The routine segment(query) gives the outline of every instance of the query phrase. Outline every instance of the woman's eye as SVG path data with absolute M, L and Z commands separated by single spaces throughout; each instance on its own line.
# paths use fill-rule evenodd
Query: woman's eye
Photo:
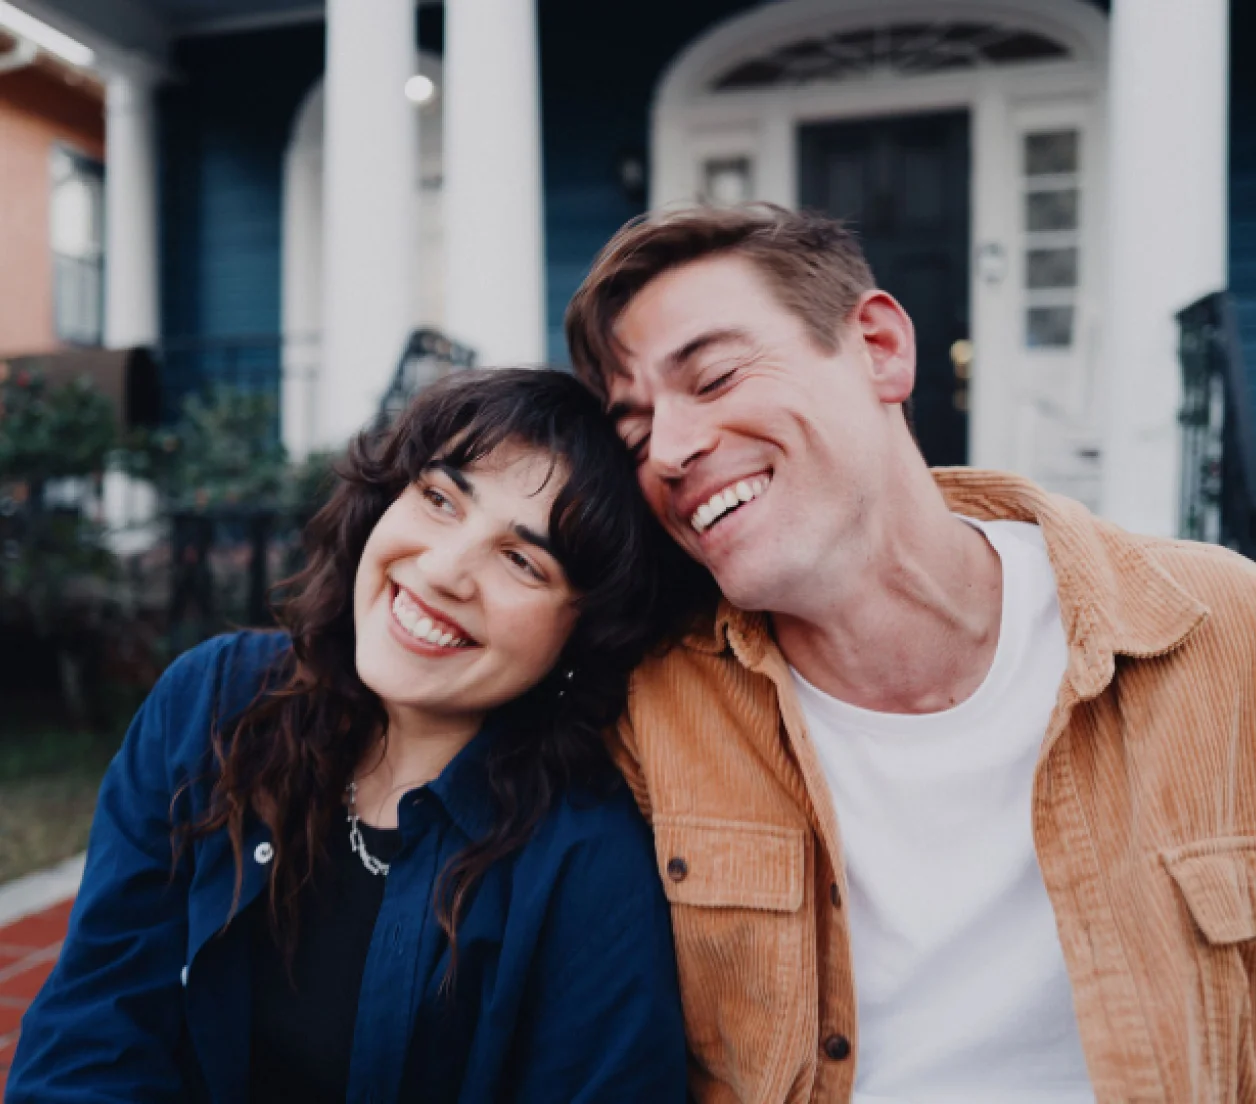
M 630 455 L 634 461 L 639 464 L 645 459 L 647 452 L 650 436 L 648 433 L 635 442 L 627 446 Z
M 424 498 L 435 507 L 451 514 L 455 512 L 455 508 L 453 502 L 442 492 L 438 489 L 432 486 L 427 486 L 422 491 Z
M 536 566 L 525 556 L 515 550 L 506 550 L 505 554 L 507 559 L 515 566 L 522 570 L 538 581 L 544 581 L 544 576 Z

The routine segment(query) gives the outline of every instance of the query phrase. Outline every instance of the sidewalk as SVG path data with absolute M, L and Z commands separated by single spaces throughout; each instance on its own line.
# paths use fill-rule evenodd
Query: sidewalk
M 4 1094 L 9 1067 L 16 1047 L 21 1017 L 52 969 L 64 938 L 82 861 L 81 856 L 59 867 L 0 887 L 0 1098 Z

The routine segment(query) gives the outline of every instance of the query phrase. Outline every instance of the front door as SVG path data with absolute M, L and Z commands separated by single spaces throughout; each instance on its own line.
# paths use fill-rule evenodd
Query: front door
M 879 285 L 899 299 L 915 324 L 917 346 L 917 380 L 911 403 L 916 433 L 926 460 L 932 465 L 964 464 L 967 459 L 967 356 L 956 342 L 969 337 L 969 115 L 965 112 L 803 125 L 799 133 L 800 206 L 842 217 L 859 235 Z

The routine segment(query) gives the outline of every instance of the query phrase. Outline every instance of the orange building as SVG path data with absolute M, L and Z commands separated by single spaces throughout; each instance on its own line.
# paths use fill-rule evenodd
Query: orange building
M 103 280 L 105 117 L 103 85 L 75 70 L 27 50 L 0 31 L 0 356 L 50 351 L 68 345 L 99 345 L 103 330 Z

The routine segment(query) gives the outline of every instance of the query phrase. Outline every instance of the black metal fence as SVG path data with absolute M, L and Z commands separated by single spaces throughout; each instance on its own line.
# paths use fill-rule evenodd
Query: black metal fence
M 1232 301 L 1225 292 L 1206 295 L 1180 312 L 1177 317 L 1180 329 L 1179 354 L 1183 372 L 1183 402 L 1179 417 L 1182 430 L 1181 536 L 1222 544 L 1256 559 L 1256 442 L 1252 430 L 1252 400 L 1245 372 Z

